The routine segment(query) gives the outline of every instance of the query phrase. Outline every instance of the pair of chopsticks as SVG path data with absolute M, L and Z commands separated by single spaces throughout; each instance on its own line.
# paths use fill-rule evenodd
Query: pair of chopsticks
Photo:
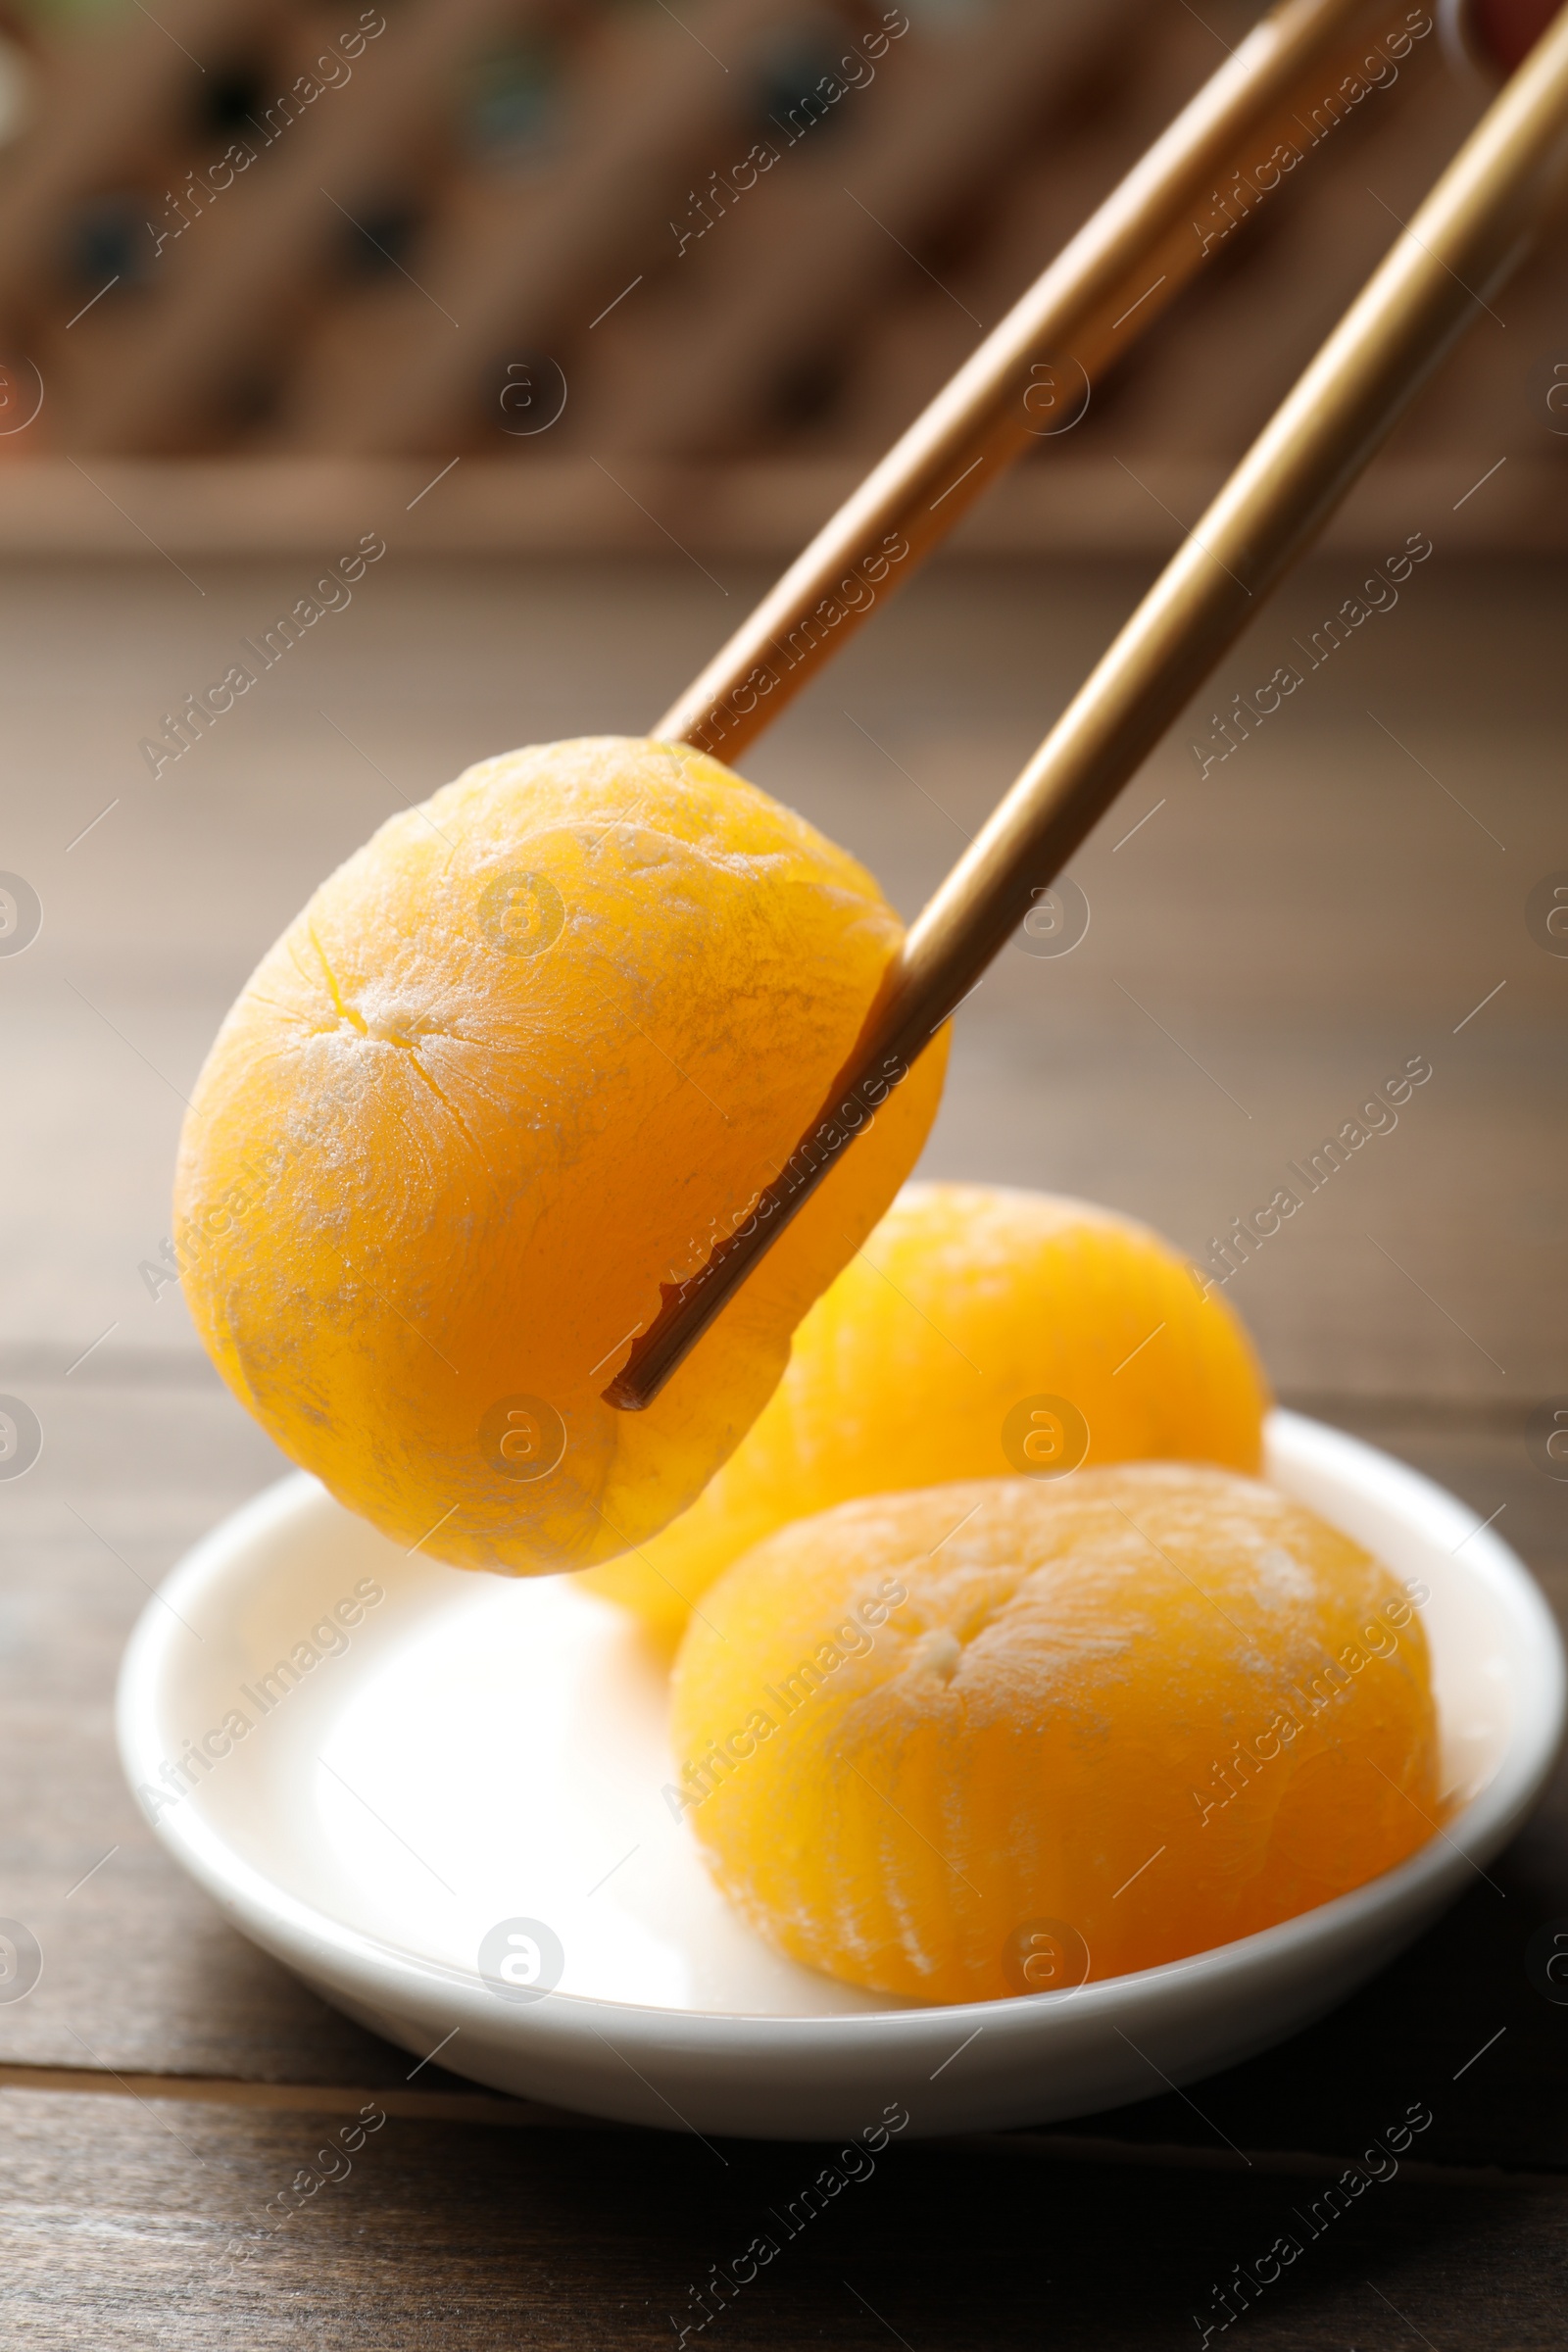
M 782 1173 L 760 1196 L 743 1233 L 719 1245 L 694 1277 L 671 1289 L 604 1396 L 620 1410 L 643 1410 L 963 998 L 1277 583 L 1328 518 L 1429 374 L 1522 259 L 1568 172 L 1568 11 L 1563 12 L 1513 74 L 1379 268 L 907 934 L 853 1053 Z M 1200 220 L 1228 192 L 1232 210 L 1262 200 L 1304 154 L 1330 100 L 1376 43 L 1385 59 L 1414 45 L 1407 12 L 1355 0 L 1288 0 L 1259 24 L 883 460 L 653 733 L 732 759 L 844 642 L 869 606 L 837 592 L 854 577 L 887 578 L 887 548 L 906 542 L 897 576 L 906 577 L 1040 427 L 1042 398 L 1064 397 L 1121 352 L 1202 264 Z

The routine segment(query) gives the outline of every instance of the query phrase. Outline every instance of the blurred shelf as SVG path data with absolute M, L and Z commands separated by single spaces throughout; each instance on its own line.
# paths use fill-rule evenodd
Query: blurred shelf
M 187 460 L 24 459 L 0 468 L 0 556 L 145 557 L 150 547 L 175 558 L 344 553 L 370 531 L 401 552 L 545 556 L 670 554 L 779 559 L 792 555 L 858 479 L 858 462 L 831 457 L 682 465 L 617 456 L 612 472 L 588 458 L 536 459 L 525 464 L 471 456 L 432 467 L 432 461 L 295 457 Z M 1197 520 L 1223 477 L 1223 464 L 1149 460 L 1135 476 L 1111 458 L 1026 465 L 1004 479 L 954 536 L 955 551 L 983 556 L 1165 556 Z M 1373 468 L 1323 539 L 1325 549 L 1386 555 L 1418 530 L 1449 552 L 1548 554 L 1568 547 L 1568 472 L 1560 462 L 1512 456 L 1480 488 L 1468 458 L 1389 459 Z

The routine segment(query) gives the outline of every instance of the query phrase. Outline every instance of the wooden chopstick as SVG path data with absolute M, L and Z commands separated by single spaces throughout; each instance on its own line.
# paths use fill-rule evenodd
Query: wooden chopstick
M 1073 425 L 1102 371 L 1121 357 L 1238 227 L 1341 122 L 1374 76 L 1384 85 L 1424 53 L 1408 20 L 1424 17 L 1404 0 L 1288 0 L 1260 21 L 821 531 L 715 658 L 651 731 L 659 740 L 687 743 L 732 761 L 851 636 L 873 608 L 904 584 L 995 478 L 1039 438 Z
M 1290 564 L 1326 520 L 1422 383 L 1528 251 L 1546 205 L 1568 175 L 1568 11 L 1563 12 L 1512 77 L 966 853 L 914 923 L 852 1057 L 779 1179 L 761 1195 L 754 1214 L 662 1307 L 605 1395 L 622 1410 L 646 1407 L 776 1237 L 972 986 L 1026 912 L 1034 892 L 1050 883 Z

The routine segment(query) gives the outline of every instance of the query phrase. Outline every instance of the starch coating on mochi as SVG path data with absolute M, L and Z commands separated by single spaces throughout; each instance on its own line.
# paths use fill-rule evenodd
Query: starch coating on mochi
M 537 747 L 479 763 L 419 808 L 398 812 L 326 881 L 258 968 L 222 1026 L 198 1083 L 181 1141 L 175 1210 L 187 1301 L 223 1377 L 288 1454 L 405 1548 L 463 1565 L 525 1574 L 584 1566 L 645 1542 L 691 1501 L 745 1433 L 784 1369 L 792 1328 L 879 1218 L 919 1150 L 941 1091 L 946 1036 L 919 1058 L 648 1411 L 622 1415 L 602 1400 L 636 1333 L 753 1206 L 813 1118 L 852 1050 L 903 933 L 866 870 L 797 815 L 702 754 L 637 739 L 605 738 Z
M 725 1895 L 760 1934 L 793 1958 L 858 1986 L 913 1999 L 957 2001 L 1061 1988 L 1019 1974 L 1051 1952 L 1081 1954 L 1083 1977 L 1111 1977 L 1232 1941 L 1344 1893 L 1413 1853 L 1443 1818 L 1429 1655 L 1416 1602 L 1381 1562 L 1305 1508 L 1261 1484 L 1209 1465 L 1139 1463 L 1079 1472 L 1054 1486 L 1014 1478 L 866 1497 L 782 1529 L 743 1556 L 710 1590 L 688 1628 L 674 1668 L 672 1798 Z M 883 1618 L 868 1623 L 863 1597 L 893 1591 Z

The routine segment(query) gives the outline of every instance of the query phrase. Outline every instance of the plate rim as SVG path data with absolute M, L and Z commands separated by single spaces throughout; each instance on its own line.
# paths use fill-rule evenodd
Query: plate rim
M 1004 2037 L 1033 2036 L 1048 2023 L 1179 2000 L 1184 1991 L 1212 1998 L 1230 1976 L 1250 1977 L 1354 1944 L 1378 1917 L 1413 1922 L 1411 1936 L 1511 1837 L 1541 1792 L 1562 1743 L 1568 1677 L 1562 1642 L 1544 1594 L 1518 1554 L 1490 1527 L 1465 1527 L 1473 1512 L 1441 1485 L 1365 1441 L 1288 1408 L 1274 1407 L 1264 1435 L 1307 1462 L 1376 1465 L 1381 1488 L 1436 1533 L 1454 1532 L 1466 1554 L 1463 1571 L 1488 1585 L 1513 1623 L 1524 1680 L 1507 1747 L 1492 1777 L 1455 1816 L 1394 1869 L 1288 1920 L 1203 1951 L 1059 1993 L 810 2015 L 663 2006 L 561 1990 L 535 2004 L 498 2004 L 478 1976 L 385 1940 L 320 1910 L 240 1854 L 195 1806 L 175 1805 L 150 1825 L 166 1848 L 249 1936 L 291 1967 L 326 1978 L 355 1999 L 462 2004 L 516 2039 L 576 2040 L 606 2025 L 667 2055 L 705 2052 L 805 2055 L 811 2045 L 869 2034 L 919 2052 L 963 2025 L 981 2022 Z M 155 1698 L 172 1642 L 170 1605 L 192 1601 L 243 1546 L 325 1501 L 343 1509 L 313 1475 L 295 1470 L 251 1496 L 196 1541 L 145 1603 L 123 1654 L 114 1706 L 120 1760 L 132 1790 L 156 1769 Z

